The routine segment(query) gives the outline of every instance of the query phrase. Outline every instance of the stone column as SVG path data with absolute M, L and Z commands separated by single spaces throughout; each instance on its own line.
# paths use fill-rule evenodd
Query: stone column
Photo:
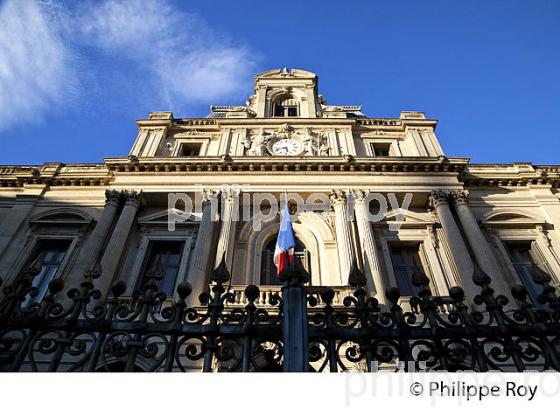
M 491 251 L 490 245 L 483 234 L 476 219 L 473 214 L 468 203 L 468 191 L 454 191 L 451 193 L 455 206 L 456 212 L 466 237 L 477 262 L 484 272 L 488 274 L 492 279 L 491 285 L 497 293 L 506 296 L 511 299 L 510 291 Z
M 353 262 L 356 263 L 353 243 L 348 220 L 347 201 L 346 195 L 341 191 L 333 191 L 330 198 L 334 210 L 336 239 L 339 258 L 340 276 L 341 284 L 347 285 Z
M 217 206 L 213 209 L 213 204 L 217 204 L 218 192 L 213 190 L 205 190 L 203 195 L 202 216 L 199 226 L 195 247 L 192 254 L 187 280 L 192 285 L 192 291 L 187 304 L 190 306 L 197 303 L 199 295 L 206 290 L 206 287 L 209 282 L 208 272 L 210 265 L 212 243 L 212 239 L 215 223 L 213 211 L 217 211 Z
M 117 213 L 120 203 L 121 194 L 115 190 L 106 190 L 105 195 L 106 199 L 105 206 L 93 230 L 87 239 L 85 240 L 82 248 L 68 278 L 69 283 L 68 287 L 70 288 L 79 286 L 83 279 L 85 274 L 91 270 L 97 261 L 99 257 Z
M 123 209 L 114 229 L 104 254 L 101 260 L 101 276 L 96 282 L 96 286 L 102 293 L 105 297 L 112 283 L 130 231 L 135 219 L 139 207 L 142 201 L 142 192 L 129 191 L 125 193 L 125 203 Z
M 435 209 L 442 226 L 456 266 L 458 270 L 458 285 L 463 287 L 467 298 L 468 302 L 472 304 L 472 298 L 478 294 L 481 290 L 474 283 L 472 279 L 474 268 L 470 256 L 457 225 L 450 210 L 448 200 L 450 194 L 449 191 L 433 191 L 431 194 L 431 205 Z
M 222 192 L 222 200 L 221 227 L 218 242 L 214 268 L 218 267 L 218 266 L 225 255 L 226 266 L 231 273 L 232 267 L 233 255 L 236 225 L 238 218 L 238 205 L 239 191 L 232 189 L 224 189 Z
M 385 284 L 382 276 L 380 264 L 380 258 L 378 254 L 371 223 L 368 217 L 369 213 L 368 205 L 370 201 L 366 201 L 367 193 L 363 191 L 350 191 L 355 201 L 354 208 L 355 214 L 361 248 L 362 257 L 364 264 L 364 269 L 367 280 L 367 290 L 378 299 L 379 303 L 386 304 L 385 293 Z

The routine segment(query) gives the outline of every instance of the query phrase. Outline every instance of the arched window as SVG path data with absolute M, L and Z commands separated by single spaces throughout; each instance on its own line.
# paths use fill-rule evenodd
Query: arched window
M 273 237 L 266 245 L 263 250 L 262 257 L 260 281 L 260 285 L 281 285 L 281 282 L 278 280 L 277 275 L 276 267 L 273 260 L 277 238 Z M 301 241 L 296 238 L 296 245 L 294 253 L 295 257 L 299 259 L 306 271 L 311 275 L 311 267 L 310 254 Z
M 298 102 L 294 99 L 290 98 L 283 98 L 285 99 L 276 100 L 273 105 L 273 110 L 272 115 L 275 117 L 297 117 L 299 114 L 299 106 Z

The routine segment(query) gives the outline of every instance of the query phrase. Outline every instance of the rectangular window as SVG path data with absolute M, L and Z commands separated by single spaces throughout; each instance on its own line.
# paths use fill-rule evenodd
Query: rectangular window
M 284 115 L 284 110 L 282 106 L 278 104 L 275 104 L 274 107 L 274 114 L 272 114 L 276 117 L 283 117 Z
M 296 117 L 298 116 L 297 107 L 288 107 L 287 109 L 287 113 L 289 117 Z
M 142 279 L 139 285 L 138 289 L 142 289 L 149 279 L 147 274 L 155 270 L 157 271 L 161 269 L 162 277 L 157 279 L 157 283 L 159 291 L 163 292 L 169 296 L 173 296 L 175 288 L 184 246 L 184 241 L 172 241 L 162 240 L 160 241 L 150 241 L 146 258 L 142 274 Z
M 24 306 L 33 302 L 40 302 L 47 293 L 49 283 L 55 276 L 59 272 L 61 264 L 68 250 L 71 240 L 65 240 L 43 239 L 39 240 L 26 265 L 27 266 L 33 263 L 38 263 L 40 267 L 40 273 L 33 277 L 32 286 L 37 288 L 37 294 L 32 297 L 28 295 L 24 302 Z
M 200 154 L 201 148 L 201 144 L 197 143 L 182 143 L 181 146 L 180 152 L 180 156 L 185 157 L 192 157 L 199 156 Z
M 533 281 L 532 277 L 534 266 L 534 260 L 531 253 L 531 242 L 513 242 L 505 244 L 511 261 L 518 275 L 522 285 L 526 287 L 529 298 L 534 305 L 541 308 L 543 306 L 537 301 L 538 297 L 542 291 L 542 287 Z
M 372 152 L 375 157 L 386 157 L 390 156 L 390 151 L 391 145 L 388 143 L 371 143 L 371 148 Z
M 273 116 L 276 117 L 297 117 L 298 115 L 298 106 L 290 105 L 285 105 L 276 103 L 273 107 Z
M 420 244 L 390 244 L 390 249 L 393 269 L 396 277 L 397 284 L 402 296 L 412 296 L 417 294 L 417 288 L 412 283 L 412 275 L 418 271 L 425 273 L 420 256 Z

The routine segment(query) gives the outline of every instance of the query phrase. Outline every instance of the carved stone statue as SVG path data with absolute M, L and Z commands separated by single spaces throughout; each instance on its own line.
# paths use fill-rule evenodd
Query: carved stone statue
M 252 141 L 249 135 L 246 135 L 243 137 L 242 144 L 247 154 L 250 150 L 252 145 Z
M 265 135 L 263 129 L 260 129 L 258 133 L 254 136 L 251 144 L 250 153 L 257 156 L 266 156 L 268 153 L 267 146 L 270 136 Z
M 323 136 L 321 139 L 320 144 L 318 148 L 318 153 L 317 151 L 318 156 L 328 156 L 329 154 L 329 148 L 327 138 Z
M 311 133 L 307 130 L 306 136 L 303 141 L 305 145 L 305 150 L 306 156 L 328 156 L 329 149 L 327 139 L 321 135 L 316 135 Z
M 308 156 L 315 156 L 317 152 L 317 143 L 316 136 L 313 135 L 309 133 L 307 133 L 307 135 L 304 140 L 305 148 L 305 155 Z

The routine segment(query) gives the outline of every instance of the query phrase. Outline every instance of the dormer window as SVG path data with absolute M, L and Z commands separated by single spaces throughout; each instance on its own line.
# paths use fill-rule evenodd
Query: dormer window
M 372 152 L 375 157 L 386 157 L 390 156 L 390 154 L 391 144 L 387 143 L 371 143 L 371 148 Z
M 180 156 L 185 157 L 192 157 L 199 156 L 200 154 L 201 148 L 201 144 L 199 143 L 182 143 L 180 149 Z
M 273 117 L 295 117 L 299 116 L 299 106 L 296 100 L 292 99 L 286 99 L 279 101 L 275 102 L 273 108 Z

